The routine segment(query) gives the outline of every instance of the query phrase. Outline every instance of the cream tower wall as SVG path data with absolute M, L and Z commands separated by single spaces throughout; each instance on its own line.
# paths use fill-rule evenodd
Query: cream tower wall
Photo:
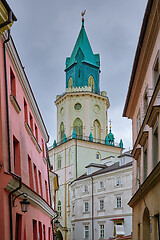
M 60 139 L 60 126 L 63 121 L 64 125 L 64 129 L 67 137 L 71 136 L 73 131 L 73 126 L 74 120 L 78 117 L 82 120 L 83 124 L 83 136 L 85 136 L 89 137 L 90 133 L 92 132 L 94 138 L 93 128 L 93 124 L 95 120 L 99 120 L 101 127 L 101 139 L 105 140 L 105 138 L 108 133 L 108 125 L 107 123 L 108 119 L 108 115 L 107 111 L 109 107 L 109 102 L 108 97 L 103 96 L 89 92 L 77 92 L 75 93 L 67 93 L 63 96 L 56 100 L 57 112 L 57 140 L 59 143 Z M 83 107 L 79 110 L 75 110 L 73 106 L 77 103 L 80 103 Z

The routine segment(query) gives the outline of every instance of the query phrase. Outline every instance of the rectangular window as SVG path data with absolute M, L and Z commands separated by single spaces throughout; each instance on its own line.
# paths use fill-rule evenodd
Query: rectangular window
M 48 231 L 48 240 L 50 240 L 51 236 L 51 228 L 49 226 Z
M 39 220 L 39 240 L 42 240 L 42 224 Z
M 37 234 L 37 221 L 35 220 L 33 220 L 33 240 L 38 240 L 37 237 L 38 237 Z
M 121 177 L 117 177 L 117 184 L 115 185 L 120 186 L 121 184 Z
M 24 122 L 28 123 L 28 115 L 27 104 L 24 98 Z
M 102 181 L 100 181 L 100 189 L 103 190 L 104 188 L 104 182 Z
M 29 113 L 30 123 L 30 127 L 32 131 L 33 134 L 33 118 L 31 114 L 32 113 Z
M 158 52 L 154 63 L 153 70 L 153 88 L 155 88 L 155 86 L 156 86 L 159 75 L 159 50 Z
M 46 201 L 48 202 L 49 201 L 48 196 L 48 190 L 47 181 L 45 179 L 45 183 L 46 193 Z
M 38 143 L 38 129 L 35 123 L 35 136 Z
M 35 181 L 36 189 L 37 193 L 39 193 L 38 182 L 37 172 L 37 168 L 35 164 L 33 164 L 34 168 L 34 173 Z
M 121 208 L 122 207 L 121 202 L 121 197 L 117 197 L 116 199 L 117 203 L 117 208 Z
M 87 193 L 88 191 L 88 186 L 86 185 L 84 185 L 84 192 Z
M 33 173 L 32 166 L 31 158 L 28 156 L 28 163 L 29 177 L 29 184 L 30 188 L 34 189 L 33 177 Z
M 89 238 L 89 226 L 84 226 L 84 238 L 87 239 Z
M 104 238 L 104 224 L 103 224 L 101 225 L 100 226 L 100 238 Z
M 11 68 L 10 71 L 10 77 L 11 91 L 11 96 L 12 94 L 15 98 L 16 96 L 16 82 L 14 74 Z
M 42 183 L 42 178 L 40 170 L 39 172 L 38 170 L 39 182 L 41 195 L 43 197 Z
M 84 204 L 84 211 L 87 212 L 89 211 L 89 204 L 90 203 L 86 202 Z
M 15 236 L 15 240 L 21 240 L 21 236 L 22 222 L 22 215 L 21 215 L 17 213 L 16 214 L 16 227 Z
M 20 154 L 20 144 L 18 140 L 13 136 L 13 157 L 14 167 L 14 171 L 17 175 L 21 176 L 21 169 Z
M 100 206 L 100 210 L 104 210 L 104 200 L 100 200 L 99 202 Z
M 140 186 L 140 157 L 137 161 L 137 190 Z
M 143 158 L 143 167 L 144 177 L 144 181 L 146 179 L 147 175 L 147 168 L 148 168 L 147 164 L 148 166 L 147 161 L 147 150 L 146 148 L 144 152 L 143 155 L 144 153 Z
M 46 240 L 46 234 L 45 225 L 43 223 L 43 240 Z
M 137 135 L 138 135 L 141 125 L 141 118 L 140 111 L 139 109 L 137 116 Z
M 154 130 L 153 131 L 153 140 L 152 144 L 153 154 L 152 152 L 153 156 L 153 169 L 155 167 L 158 162 L 158 127 Z
M 42 149 L 43 157 L 45 157 L 45 148 L 43 139 L 41 139 L 42 145 Z

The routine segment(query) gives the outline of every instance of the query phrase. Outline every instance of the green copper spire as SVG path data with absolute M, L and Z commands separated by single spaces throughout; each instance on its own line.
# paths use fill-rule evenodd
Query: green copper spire
M 65 68 L 66 74 L 66 88 L 70 88 L 75 87 L 73 88 L 80 87 L 91 87 L 92 92 L 98 93 L 98 95 L 100 91 L 99 87 L 100 59 L 99 54 L 94 54 L 87 36 L 84 25 L 84 18 L 82 18 L 82 24 L 81 29 L 74 47 L 72 53 L 70 57 L 66 58 L 66 70 Z M 81 14 L 84 14 L 81 16 L 84 16 L 85 11 Z

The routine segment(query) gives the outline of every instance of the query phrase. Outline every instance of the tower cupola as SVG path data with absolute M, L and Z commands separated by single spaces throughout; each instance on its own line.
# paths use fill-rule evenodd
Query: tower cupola
M 94 54 L 93 52 L 86 33 L 84 25 L 84 18 L 85 10 L 82 14 L 82 24 L 80 32 L 70 57 L 66 58 L 66 70 L 65 68 L 66 76 L 66 89 L 71 88 L 83 88 L 88 87 L 90 88 L 92 92 L 99 94 L 100 91 L 99 86 L 100 61 L 100 59 L 99 54 Z

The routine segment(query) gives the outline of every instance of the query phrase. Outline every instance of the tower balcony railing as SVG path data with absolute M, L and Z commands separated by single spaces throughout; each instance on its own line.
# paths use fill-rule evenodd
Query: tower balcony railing
M 90 137 L 81 135 L 77 135 L 76 138 L 71 135 L 71 136 L 64 138 L 62 138 L 64 139 L 60 141 L 56 143 L 57 142 L 54 142 L 53 147 L 53 148 L 59 146 L 64 143 L 72 139 L 83 140 L 81 141 L 92 142 L 97 143 L 110 146 L 116 147 L 120 147 L 120 144 L 112 141 L 113 142 L 107 142 L 106 144 L 106 140 L 102 139 L 94 138 L 91 139 Z

